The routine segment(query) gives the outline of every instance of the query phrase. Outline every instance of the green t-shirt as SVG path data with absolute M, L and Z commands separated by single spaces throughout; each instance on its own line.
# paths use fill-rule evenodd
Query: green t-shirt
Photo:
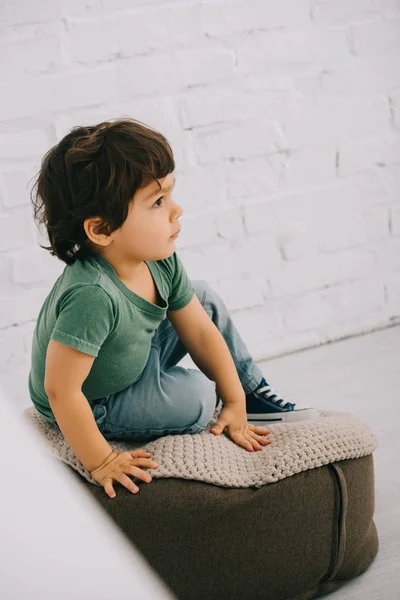
M 133 292 L 119 279 L 113 266 L 101 256 L 94 253 L 84 260 L 79 259 L 72 265 L 67 265 L 45 300 L 39 313 L 33 335 L 29 379 L 29 391 L 32 402 L 43 416 L 54 419 L 44 387 L 46 352 L 50 339 L 54 339 L 95 357 L 91 370 L 82 387 L 82 391 L 88 400 L 93 400 L 118 392 L 138 380 L 146 365 L 150 351 L 152 338 L 161 321 L 166 317 L 167 310 L 177 310 L 187 305 L 194 295 L 194 289 L 178 256 L 175 251 L 172 256 L 162 260 L 146 261 L 165 306 L 161 307 L 150 302 Z

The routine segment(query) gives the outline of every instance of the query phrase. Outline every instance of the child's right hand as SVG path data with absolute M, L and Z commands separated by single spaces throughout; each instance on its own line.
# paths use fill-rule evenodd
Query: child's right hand
M 133 475 L 149 484 L 152 480 L 152 476 L 139 468 L 139 466 L 150 468 L 157 468 L 158 466 L 150 457 L 151 453 L 138 448 L 137 450 L 121 452 L 113 452 L 109 457 L 106 462 L 92 471 L 91 474 L 94 479 L 103 486 L 108 496 L 112 498 L 116 496 L 113 486 L 114 480 L 120 483 L 133 493 L 136 493 L 140 490 L 126 474 Z

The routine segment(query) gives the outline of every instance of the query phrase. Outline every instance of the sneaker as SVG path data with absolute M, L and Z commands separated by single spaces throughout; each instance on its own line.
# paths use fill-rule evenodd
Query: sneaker
M 254 425 L 263 426 L 267 426 L 276 423 L 289 423 L 301 421 L 318 419 L 320 415 L 317 409 L 313 408 L 302 408 L 295 404 L 290 403 L 277 394 L 263 377 L 260 383 L 256 390 L 246 395 L 246 409 L 248 422 Z

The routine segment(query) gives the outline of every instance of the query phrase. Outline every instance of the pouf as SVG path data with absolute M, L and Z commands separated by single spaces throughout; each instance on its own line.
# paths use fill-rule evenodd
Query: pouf
M 109 442 L 117 450 L 140 447 L 151 451 L 160 469 L 147 469 L 153 476 L 152 482 L 147 484 L 135 478 L 140 493 L 133 494 L 120 484 L 114 483 L 117 496 L 111 500 L 100 485 L 94 485 L 91 477 L 66 443 L 59 430 L 31 408 L 24 415 L 48 448 L 75 476 L 140 551 L 177 597 L 184 600 L 221 599 L 306 600 L 334 590 L 368 568 L 378 551 L 378 538 L 374 520 L 374 475 L 373 454 L 378 440 L 367 425 L 350 414 L 320 410 L 320 420 L 287 425 L 271 425 L 270 444 L 259 452 L 249 453 L 235 444 L 225 435 L 213 436 L 209 431 L 218 417 L 219 408 L 204 432 L 198 434 L 165 436 L 148 443 Z
M 176 478 L 155 479 L 149 484 L 135 480 L 141 491 L 134 495 L 123 486 L 116 485 L 117 496 L 111 500 L 102 488 L 92 485 L 68 466 L 80 482 L 135 545 L 176 596 L 183 600 L 262 600 L 306 600 L 334 590 L 366 570 L 378 552 L 378 535 L 373 519 L 374 507 L 374 477 L 373 454 L 364 457 L 333 463 L 303 472 L 259 488 L 226 488 L 203 482 Z

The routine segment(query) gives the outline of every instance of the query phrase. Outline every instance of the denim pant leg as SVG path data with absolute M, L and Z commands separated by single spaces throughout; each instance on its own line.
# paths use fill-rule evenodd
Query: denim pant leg
M 263 374 L 259 367 L 255 364 L 231 317 L 226 306 L 221 298 L 213 288 L 204 280 L 191 280 L 196 294 L 203 307 L 222 335 L 229 349 L 245 394 L 249 393 L 255 390 L 261 381 Z M 161 364 L 163 368 L 169 368 L 178 363 L 188 352 L 180 340 L 169 320 L 165 319 L 158 328 L 158 342 Z
M 195 433 L 202 431 L 211 419 L 215 411 L 216 391 L 214 382 L 208 379 L 206 375 L 197 369 L 188 369 L 176 365 L 188 353 L 169 320 L 165 318 L 160 324 L 153 337 L 149 356 L 146 366 L 138 381 L 117 393 L 96 401 L 92 408 L 99 428 L 106 439 L 129 439 L 143 441 L 170 434 Z M 207 313 L 221 332 L 230 351 L 245 393 L 253 391 L 259 383 L 263 374 L 254 363 L 230 316 L 226 307 L 219 295 L 204 280 L 192 281 L 196 295 Z

